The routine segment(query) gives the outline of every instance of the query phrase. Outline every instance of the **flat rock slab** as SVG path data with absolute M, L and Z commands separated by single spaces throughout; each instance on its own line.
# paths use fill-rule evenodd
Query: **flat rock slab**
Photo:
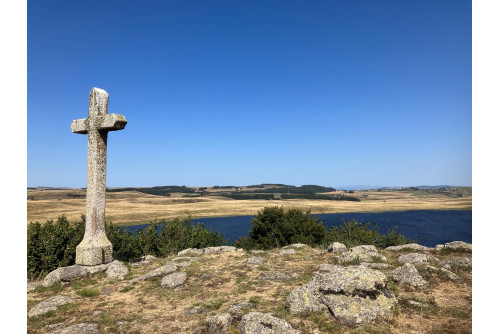
M 468 251 L 472 251 L 472 244 L 467 243 L 462 241 L 455 241 L 447 243 L 446 243 L 443 248 L 444 249 L 463 250 Z
M 398 257 L 398 262 L 402 264 L 408 263 L 415 264 L 421 264 L 419 265 L 427 264 L 428 260 L 428 259 L 427 255 L 419 253 L 408 253 L 410 254 L 405 254 Z
M 79 323 L 81 324 L 76 324 L 65 328 L 54 331 L 52 334 L 96 334 L 100 333 L 98 328 L 98 324 L 96 323 Z
M 247 259 L 246 263 L 251 265 L 255 265 L 257 266 L 262 264 L 265 260 L 264 258 L 260 257 L 251 257 Z
M 373 269 L 378 269 L 376 270 L 382 269 L 386 269 L 388 268 L 388 264 L 386 263 L 373 263 L 363 262 L 359 264 L 362 266 L 364 266 Z
M 187 274 L 184 272 L 176 272 L 166 276 L 161 280 L 160 285 L 163 288 L 168 288 L 172 289 L 180 287 L 184 284 L 187 278 Z
M 76 265 L 65 267 L 60 267 L 51 272 L 45 277 L 43 281 L 43 285 L 47 287 L 55 283 L 68 282 L 74 279 L 80 278 L 85 276 L 94 274 L 106 271 L 110 264 L 101 264 L 103 265 L 89 266 L 84 266 Z
M 233 252 L 238 251 L 238 252 L 243 251 L 241 248 L 237 248 L 233 246 L 217 246 L 215 247 L 209 247 L 201 249 L 191 248 L 183 250 L 177 253 L 178 256 L 190 254 L 200 255 L 207 254 L 221 254 L 229 252 Z
M 409 263 L 405 263 L 404 265 L 392 271 L 388 276 L 393 278 L 397 283 L 409 285 L 415 287 L 423 287 L 428 283 L 421 276 L 418 271 L 413 264 Z
M 295 274 L 291 274 L 286 272 L 276 271 L 267 271 L 261 273 L 260 278 L 261 280 L 276 281 L 284 281 L 296 278 L 298 276 Z
M 296 243 L 294 244 L 288 245 L 284 247 L 283 248 L 283 249 L 296 248 L 302 248 L 308 246 L 305 244 L 300 243 Z
M 28 313 L 28 317 L 39 316 L 45 314 L 50 311 L 56 310 L 60 306 L 75 302 L 74 299 L 68 296 L 58 295 L 47 299 L 39 303 L 32 308 Z
M 410 243 L 412 244 L 407 244 L 395 246 L 391 246 L 384 249 L 387 251 L 397 252 L 410 250 L 413 251 L 428 251 L 432 249 L 433 248 L 431 248 L 414 243 Z
M 270 334 L 274 333 L 278 334 L 299 334 L 300 332 L 292 327 L 289 323 L 282 319 L 276 317 L 269 313 L 250 312 L 242 317 L 239 327 L 241 334 Z
M 453 257 L 455 258 L 450 258 L 443 261 L 444 263 L 452 266 L 463 267 L 472 267 L 472 260 L 471 258 L 463 257 Z
M 279 254 L 280 256 L 289 255 L 295 254 L 297 252 L 293 249 L 285 249 L 281 250 Z
M 161 276 L 175 272 L 177 270 L 177 266 L 173 263 L 169 262 L 164 265 L 145 274 L 129 281 L 130 284 L 133 283 L 146 280 L 155 277 Z

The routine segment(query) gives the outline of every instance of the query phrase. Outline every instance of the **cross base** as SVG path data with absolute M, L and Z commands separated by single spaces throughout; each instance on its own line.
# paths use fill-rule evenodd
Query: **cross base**
M 75 263 L 78 265 L 91 266 L 109 263 L 113 261 L 112 256 L 112 245 L 110 241 L 109 241 L 104 234 L 104 238 L 92 239 L 94 240 L 86 239 L 84 238 L 81 243 L 77 246 L 76 251 L 76 259 Z

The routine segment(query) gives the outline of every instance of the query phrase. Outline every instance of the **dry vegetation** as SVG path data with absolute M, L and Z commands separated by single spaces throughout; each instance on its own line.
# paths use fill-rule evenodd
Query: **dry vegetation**
M 170 197 L 151 195 L 135 191 L 107 193 L 106 214 L 106 219 L 116 224 L 125 225 L 144 224 L 156 219 L 171 219 L 177 217 L 190 215 L 194 218 L 201 217 L 209 217 L 253 215 L 267 205 L 279 205 L 289 208 L 311 209 L 312 214 L 346 212 L 368 212 L 414 210 L 443 209 L 457 209 L 472 210 L 472 189 L 459 187 L 454 194 L 418 190 L 392 191 L 356 191 L 350 195 L 360 198 L 361 202 L 298 199 L 280 200 L 234 200 L 220 196 L 194 197 L 182 197 L 184 194 L 174 194 Z M 63 214 L 71 221 L 76 221 L 80 219 L 80 215 L 85 213 L 85 190 L 79 189 L 66 189 L 62 190 L 28 190 L 27 213 L 27 222 L 38 221 L 42 223 L 51 219 L 55 219 Z M 343 190 L 332 193 L 344 194 Z
M 40 287 L 28 294 L 28 309 L 40 301 L 57 294 L 67 295 L 77 299 L 77 303 L 64 306 L 46 315 L 28 319 L 28 333 L 50 333 L 49 325 L 67 321 L 64 327 L 80 322 L 97 322 L 102 332 L 111 333 L 125 332 L 130 333 L 193 333 L 203 333 L 206 318 L 210 315 L 225 313 L 231 305 L 241 302 L 252 302 L 255 306 L 254 311 L 272 313 L 276 316 L 285 319 L 304 333 L 472 333 L 472 272 L 470 268 L 454 269 L 464 280 L 460 282 L 451 282 L 446 277 L 433 274 L 425 276 L 429 283 L 429 289 L 417 290 L 390 283 L 389 287 L 398 299 L 399 303 L 394 320 L 359 328 L 350 328 L 342 325 L 323 313 L 300 316 L 292 316 L 284 309 L 285 301 L 291 291 L 309 281 L 320 263 L 333 263 L 332 253 L 319 253 L 308 246 L 297 250 L 296 254 L 284 257 L 278 255 L 279 249 L 256 255 L 267 258 L 259 268 L 246 264 L 246 259 L 255 255 L 244 252 L 235 252 L 218 255 L 202 255 L 203 260 L 194 261 L 189 267 L 179 269 L 187 272 L 188 278 L 183 288 L 174 290 L 159 288 L 159 277 L 129 286 L 126 280 L 158 267 L 171 259 L 159 259 L 144 267 L 130 267 L 131 273 L 125 277 L 125 281 L 110 281 L 102 274 L 74 281 L 70 284 L 53 286 L 48 288 Z M 273 270 L 284 271 L 297 274 L 297 278 L 284 282 L 263 281 L 259 279 L 261 272 Z M 396 253 L 381 251 L 387 258 L 390 268 L 382 271 L 386 273 L 398 266 Z M 200 305 L 206 309 L 203 313 L 190 314 L 186 311 Z M 441 259 L 452 256 L 471 256 L 471 254 L 450 254 L 434 253 Z M 410 300 L 421 302 L 427 306 L 412 306 Z M 102 310 L 102 314 L 95 316 L 90 315 L 96 310 Z M 232 331 L 238 333 L 234 325 Z M 107 295 L 103 289 L 109 289 Z

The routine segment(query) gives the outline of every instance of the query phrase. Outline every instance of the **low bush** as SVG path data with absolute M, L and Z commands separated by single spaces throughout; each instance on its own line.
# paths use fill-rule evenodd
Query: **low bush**
M 113 246 L 113 257 L 118 260 L 127 261 L 145 255 L 166 256 L 187 248 L 200 248 L 223 245 L 227 243 L 223 235 L 213 230 L 209 230 L 202 223 L 194 224 L 190 218 L 181 219 L 177 218 L 171 221 L 161 221 L 135 233 L 123 229 L 111 223 L 106 223 L 106 233 Z M 42 277 L 58 267 L 74 265 L 76 255 L 76 248 L 83 238 L 85 230 L 85 218 L 82 214 L 82 220 L 74 224 L 70 224 L 64 216 L 59 217 L 56 222 L 51 220 L 42 225 L 38 222 L 29 224 L 27 234 L 27 273 L 29 279 L 37 279 Z

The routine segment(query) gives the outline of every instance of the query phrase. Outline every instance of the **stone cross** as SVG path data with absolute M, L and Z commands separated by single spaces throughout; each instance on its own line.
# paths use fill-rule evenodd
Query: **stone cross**
M 102 89 L 94 87 L 90 93 L 89 109 L 88 118 L 74 120 L 70 126 L 73 133 L 88 134 L 87 186 L 86 205 L 86 221 L 84 238 L 76 249 L 76 264 L 90 266 L 112 262 L 112 244 L 108 239 L 105 232 L 105 205 L 107 137 L 109 131 L 114 131 L 124 129 L 127 123 L 126 119 L 123 115 L 115 114 L 108 114 L 108 93 Z

